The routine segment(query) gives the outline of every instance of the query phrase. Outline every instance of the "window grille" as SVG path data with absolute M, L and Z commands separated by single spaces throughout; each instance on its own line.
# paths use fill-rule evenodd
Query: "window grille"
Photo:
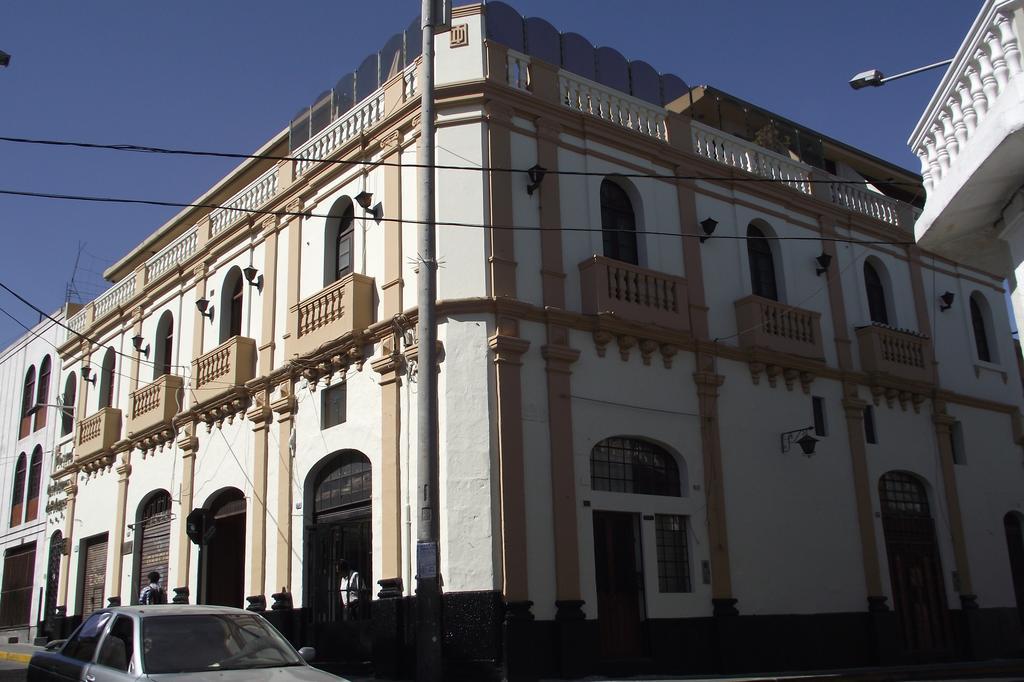
M 686 527 L 688 518 L 678 515 L 656 515 L 656 532 L 659 592 L 688 592 L 692 591 L 688 551 L 688 541 Z
M 611 438 L 596 444 L 591 455 L 592 489 L 602 491 L 671 496 L 681 496 L 679 469 L 672 455 L 658 446 L 642 440 L 626 438 Z

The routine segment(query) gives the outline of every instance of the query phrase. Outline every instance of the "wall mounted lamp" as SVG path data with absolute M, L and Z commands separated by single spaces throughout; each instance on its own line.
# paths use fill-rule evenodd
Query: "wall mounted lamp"
M 527 187 L 528 195 L 532 195 L 540 186 L 548 170 L 538 164 L 536 164 L 528 169 L 527 172 L 530 183 Z
M 804 455 L 809 457 L 815 454 L 815 449 L 818 439 L 809 434 L 815 428 L 811 426 L 782 433 L 780 437 L 781 445 L 781 450 L 784 454 L 789 451 L 794 443 L 799 445 Z
M 816 274 L 819 276 L 828 271 L 832 261 L 832 256 L 829 254 L 824 252 L 814 259 L 818 265 L 816 269 Z
M 945 311 L 952 307 L 955 297 L 955 293 L 948 291 L 946 291 L 939 297 L 941 302 L 940 307 L 940 311 Z
M 148 358 L 150 351 L 150 345 L 148 344 L 143 348 L 144 338 L 142 335 L 136 335 L 132 337 L 132 343 L 135 350 L 141 354 Z
M 91 383 L 95 386 L 96 381 L 95 376 L 92 376 L 91 369 L 90 365 L 83 365 L 81 368 L 81 374 L 83 381 Z
M 383 218 L 383 208 L 380 201 L 376 205 L 372 205 L 373 198 L 373 194 L 364 190 L 358 194 L 355 198 L 356 203 L 366 212 L 371 214 L 375 222 L 379 224 Z
M 242 270 L 248 284 L 257 288 L 261 293 L 264 283 L 264 278 L 263 274 L 257 275 L 258 271 L 254 266 L 250 265 Z
M 718 222 L 712 218 L 708 217 L 700 222 L 700 225 L 705 235 L 700 237 L 699 238 L 700 243 L 703 243 L 711 237 L 717 228 Z
M 214 318 L 215 307 L 210 305 L 209 299 L 201 298 L 196 301 L 196 306 L 201 315 L 208 318 L 212 322 Z

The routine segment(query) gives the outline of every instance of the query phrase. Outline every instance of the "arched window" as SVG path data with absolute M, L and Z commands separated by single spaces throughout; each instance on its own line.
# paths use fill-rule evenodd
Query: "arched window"
M 325 237 L 324 287 L 352 272 L 353 264 L 354 207 L 350 198 L 342 197 L 331 208 L 327 222 Z
M 241 270 L 237 266 L 231 268 L 225 278 L 221 293 L 220 342 L 223 343 L 229 339 L 242 334 L 243 300 L 243 282 Z
M 625 190 L 618 184 L 609 179 L 603 179 L 600 189 L 600 198 L 604 256 L 627 263 L 638 264 L 638 254 L 636 230 L 636 220 L 633 206 Z
M 600 442 L 593 449 L 591 455 L 591 477 L 593 490 L 642 494 L 673 496 L 681 496 L 679 468 L 673 456 L 661 447 L 649 442 L 633 438 L 613 437 Z
M 171 374 L 173 353 L 173 314 L 169 311 L 165 311 L 161 316 L 157 325 L 154 360 L 153 375 L 154 380 L 164 375 Z
M 894 515 L 902 517 L 915 517 L 930 518 L 930 512 L 926 490 L 920 480 L 911 474 L 892 470 L 881 477 L 879 484 L 880 503 L 883 514 Z
M 12 527 L 20 524 L 22 520 L 26 477 L 27 469 L 27 462 L 25 453 L 21 453 L 18 458 L 16 466 L 12 494 L 12 498 L 10 518 L 10 526 Z
M 28 473 L 27 498 L 26 502 L 25 517 L 26 522 L 35 520 L 38 515 L 38 510 L 41 482 L 42 458 L 42 448 L 38 444 L 32 453 Z
M 341 453 L 330 466 L 320 473 L 315 485 L 314 501 L 314 514 L 318 515 L 325 512 L 363 505 L 370 501 L 372 488 L 371 465 L 368 459 L 360 453 L 353 451 Z
M 31 431 L 33 410 L 35 395 L 35 385 L 36 373 L 34 365 L 30 367 L 26 374 L 23 387 L 23 395 L 19 433 L 19 438 L 25 438 Z
M 69 435 L 72 431 L 74 426 L 74 416 L 76 407 L 77 377 L 76 373 L 72 372 L 67 376 L 64 393 L 62 397 L 61 403 L 64 407 L 61 411 L 61 436 Z
M 51 364 L 50 355 L 44 357 L 40 366 L 37 390 L 36 395 L 36 405 L 39 406 L 35 413 L 35 423 L 34 430 L 38 430 L 46 426 L 49 410 L 46 406 L 49 401 L 49 389 L 51 374 Z
M 990 311 L 986 299 L 976 292 L 970 296 L 969 303 L 972 327 L 978 359 L 985 362 L 994 362 L 995 354 L 990 342 L 991 320 Z
M 99 391 L 99 398 L 98 408 L 112 407 L 115 382 L 116 358 L 114 349 L 109 347 L 104 356 L 101 369 Z
M 864 277 L 868 303 L 870 319 L 874 322 L 886 325 L 890 324 L 886 302 L 886 292 L 881 276 L 873 264 L 867 261 L 864 264 Z
M 774 263 L 771 246 L 763 231 L 753 224 L 749 224 L 747 231 L 747 249 L 753 295 L 773 300 L 779 300 Z

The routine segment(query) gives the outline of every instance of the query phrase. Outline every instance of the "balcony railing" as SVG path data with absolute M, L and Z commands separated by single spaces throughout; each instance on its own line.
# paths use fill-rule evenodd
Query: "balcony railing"
M 929 192 L 943 180 L 959 156 L 963 154 L 1011 81 L 1022 73 L 1019 17 L 1016 31 L 1014 15 L 1024 7 L 1023 0 L 989 0 L 977 18 L 912 134 L 909 143 L 912 150 L 920 158 L 924 185 Z M 1020 106 L 1018 99 L 1011 99 L 1012 106 Z
M 695 153 L 723 164 L 737 168 L 758 176 L 775 179 L 792 188 L 806 194 L 811 194 L 810 183 L 811 167 L 719 130 L 695 121 L 691 121 L 691 137 Z
M 373 301 L 374 279 L 357 273 L 352 273 L 291 307 L 296 327 L 295 337 L 289 349 L 289 354 L 305 355 L 325 344 L 354 331 L 361 331 L 372 323 L 374 314 Z
M 78 422 L 75 444 L 75 460 L 87 459 L 110 451 L 121 436 L 122 416 L 122 410 L 106 407 Z
M 194 404 L 204 404 L 230 392 L 255 376 L 256 345 L 254 340 L 248 337 L 236 336 L 229 339 L 211 351 L 192 361 L 192 372 Z
M 667 141 L 666 112 L 664 108 L 645 101 L 564 70 L 559 70 L 559 85 L 562 104 L 569 109 L 592 115 L 620 126 L 663 141 Z M 515 83 L 509 82 L 513 86 L 523 90 L 521 76 Z
M 886 374 L 896 378 L 927 383 L 932 381 L 931 354 L 931 340 L 916 333 L 880 325 L 871 325 L 858 328 L 856 332 L 858 340 L 862 369 L 869 373 Z
M 735 301 L 738 334 L 741 346 L 758 348 L 816 359 L 824 359 L 824 354 L 820 328 L 820 313 L 790 306 L 762 297 L 752 295 Z
M 599 256 L 593 256 L 579 264 L 581 288 L 582 310 L 588 314 L 610 313 L 624 320 L 679 330 L 689 330 L 689 317 L 687 284 L 685 279 L 650 270 L 619 261 Z
M 161 275 L 189 258 L 195 253 L 198 243 L 198 226 L 193 226 L 162 249 L 156 254 L 146 261 L 146 281 L 151 282 Z
M 273 198 L 277 191 L 278 183 L 278 167 L 273 166 L 242 190 L 224 203 L 221 208 L 216 209 L 210 214 L 211 228 L 210 236 L 215 237 L 242 217 L 249 215 L 252 210 L 257 209 L 265 204 Z
M 169 425 L 174 416 L 183 409 L 183 380 L 179 375 L 164 375 L 153 382 L 131 393 L 131 408 L 127 425 L 128 435 L 137 435 L 157 427 Z

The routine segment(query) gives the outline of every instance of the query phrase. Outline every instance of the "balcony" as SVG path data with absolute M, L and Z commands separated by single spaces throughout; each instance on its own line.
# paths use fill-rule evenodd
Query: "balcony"
M 136 436 L 156 428 L 169 425 L 174 416 L 183 409 L 183 379 L 178 375 L 163 375 L 155 381 L 131 393 L 131 408 L 127 424 L 127 432 L 129 436 Z
M 107 407 L 100 409 L 97 413 L 79 421 L 75 442 L 75 461 L 88 460 L 112 450 L 113 446 L 121 438 L 122 412 L 118 409 Z
M 237 392 L 233 389 L 244 386 L 245 382 L 255 377 L 256 344 L 253 339 L 236 335 L 211 351 L 192 361 L 192 376 L 195 386 L 193 390 L 194 404 L 203 405 Z
M 819 360 L 825 359 L 820 327 L 820 313 L 790 306 L 762 297 L 751 295 L 734 302 L 740 346 L 746 348 L 757 348 Z
M 916 333 L 880 325 L 870 325 L 856 329 L 862 369 L 867 373 L 884 374 L 899 379 L 917 382 L 928 383 L 932 381 L 931 352 L 931 343 L 929 339 Z
M 988 0 L 983 6 L 907 143 L 920 159 L 927 198 L 924 209 L 915 226 L 915 236 L 924 248 L 997 274 L 1006 274 L 1009 267 L 1006 245 L 990 226 L 1000 218 L 1004 208 L 1024 179 L 1019 160 L 1024 156 L 1024 72 L 1021 61 L 1021 39 L 1024 25 L 1019 18 L 1024 6 L 1024 0 Z
M 687 284 L 685 279 L 646 269 L 634 265 L 600 256 L 593 256 L 579 264 L 582 306 L 583 312 L 587 314 L 608 313 L 627 321 L 658 326 L 679 331 L 689 331 L 689 318 Z
M 374 312 L 373 300 L 374 288 L 374 278 L 352 273 L 291 307 L 291 313 L 294 320 L 294 337 L 288 347 L 289 355 L 308 355 L 324 345 L 353 332 L 363 330 L 373 322 Z

